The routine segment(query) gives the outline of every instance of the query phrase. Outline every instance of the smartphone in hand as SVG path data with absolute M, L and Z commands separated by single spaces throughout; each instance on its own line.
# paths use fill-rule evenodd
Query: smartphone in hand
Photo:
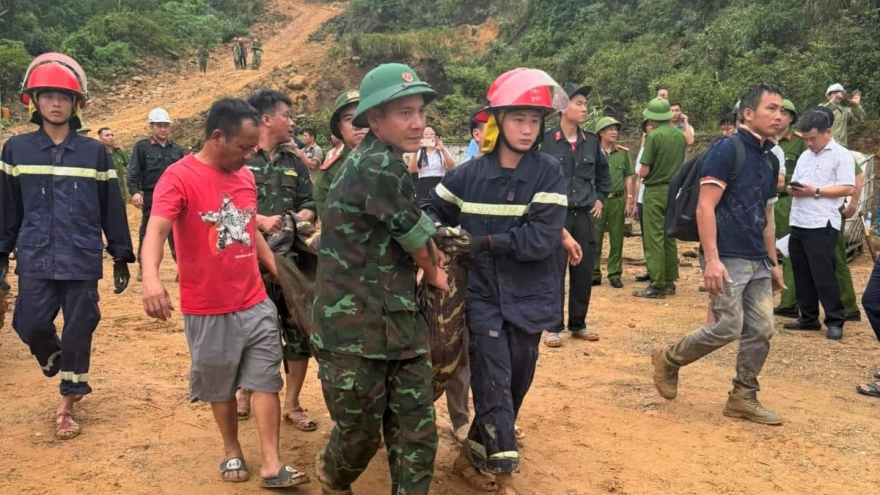
M 802 184 L 796 181 L 793 181 L 789 183 L 789 187 L 796 189 L 800 189 L 804 187 Z

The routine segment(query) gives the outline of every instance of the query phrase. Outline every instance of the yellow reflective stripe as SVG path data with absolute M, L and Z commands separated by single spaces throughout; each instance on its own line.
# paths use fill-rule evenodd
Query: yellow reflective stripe
M 483 458 L 486 458 L 486 451 L 484 446 L 480 444 L 475 441 L 468 439 L 468 447 L 478 455 Z
M 47 360 L 47 365 L 40 368 L 46 371 L 50 371 L 52 369 L 54 362 L 56 358 L 60 358 L 61 352 L 62 351 L 57 351 L 52 354 L 51 354 Z
M 493 454 L 488 458 L 492 459 L 518 459 L 518 452 L 514 451 L 509 451 L 505 452 L 501 452 Z
M 548 192 L 539 192 L 534 195 L 531 202 L 536 203 L 553 204 L 568 207 L 567 197 L 561 194 Z
M 528 205 L 519 205 L 513 204 L 501 205 L 464 202 L 463 201 L 460 207 L 462 213 L 480 215 L 503 216 L 509 216 L 518 217 L 524 215 L 528 209 Z
M 9 174 L 15 177 L 22 175 L 48 175 L 69 177 L 90 178 L 100 181 L 105 181 L 118 178 L 116 171 L 112 169 L 107 171 L 100 172 L 94 169 L 73 167 L 57 167 L 50 165 L 22 165 L 10 166 L 4 163 L 4 171 Z
M 74 383 L 84 383 L 88 381 L 88 373 L 78 374 L 72 372 L 60 371 L 60 379 L 63 380 L 71 381 Z
M 435 188 L 435 192 L 439 197 L 445 201 L 457 205 L 460 209 L 463 203 L 462 200 L 449 191 L 441 182 Z
M 4 162 L 0 161 L 0 171 L 1 171 L 9 175 L 13 175 L 13 166 L 9 165 Z

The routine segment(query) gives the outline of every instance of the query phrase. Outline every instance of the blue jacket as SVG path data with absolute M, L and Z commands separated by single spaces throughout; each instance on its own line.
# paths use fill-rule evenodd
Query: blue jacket
M 466 318 L 469 330 L 478 334 L 497 336 L 506 322 L 532 334 L 541 332 L 557 323 L 562 298 L 560 276 L 556 258 L 567 213 L 565 181 L 559 160 L 538 151 L 528 151 L 513 171 L 503 171 L 495 153 L 479 157 L 462 164 L 446 175 L 432 193 L 430 204 L 426 206 L 428 215 L 436 222 L 454 226 L 458 225 L 474 236 L 491 236 L 491 248 L 475 257 L 468 265 Z
M 97 280 L 103 277 L 102 251 L 104 247 L 102 230 L 108 241 L 107 250 L 111 256 L 130 262 L 135 260 L 126 212 L 111 157 L 100 142 L 73 132 L 57 147 L 42 130 L 11 137 L 5 144 L 0 155 L 0 252 L 9 253 L 17 247 L 16 274 L 21 277 L 55 280 Z

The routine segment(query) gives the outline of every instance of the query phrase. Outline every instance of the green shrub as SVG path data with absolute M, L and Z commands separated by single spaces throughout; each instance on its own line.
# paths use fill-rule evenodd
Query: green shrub
M 3 39 L 0 43 L 0 93 L 7 95 L 18 91 L 25 72 L 32 58 L 25 49 L 22 43 L 9 42 Z

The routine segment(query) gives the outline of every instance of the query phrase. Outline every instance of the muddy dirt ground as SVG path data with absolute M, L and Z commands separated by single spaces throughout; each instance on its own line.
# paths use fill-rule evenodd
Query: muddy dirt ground
M 640 266 L 625 266 L 625 289 L 616 291 L 606 284 L 595 289 L 589 323 L 603 338 L 594 344 L 565 338 L 562 349 L 541 348 L 537 375 L 518 422 L 526 429 L 518 487 L 526 495 L 643 494 L 880 494 L 880 400 L 856 395 L 853 387 L 880 366 L 880 348 L 866 322 L 847 324 L 842 342 L 827 341 L 822 334 L 782 332 L 779 318 L 771 352 L 761 380 L 763 404 L 784 416 L 785 425 L 769 428 L 721 416 L 733 372 L 734 344 L 681 371 L 680 396 L 671 403 L 660 398 L 651 385 L 649 350 L 658 343 L 669 343 L 699 325 L 705 319 L 706 296 L 697 292 L 700 279 L 697 267 L 682 267 L 677 296 L 656 302 L 630 297 Z M 53 439 L 53 419 L 58 397 L 56 380 L 43 378 L 33 358 L 10 328 L 11 309 L 0 337 L 0 413 L 0 494 L 228 494 L 260 492 L 256 479 L 240 485 L 221 482 L 217 467 L 224 453 L 208 405 L 187 403 L 188 355 L 179 312 L 168 322 L 151 321 L 143 312 L 137 281 L 123 295 L 112 294 L 111 263 L 105 261 L 105 279 L 100 282 L 102 320 L 94 338 L 91 380 L 94 392 L 78 406 L 77 417 L 85 433 L 66 443 Z M 313 473 L 314 454 L 324 446 L 331 424 L 323 404 L 313 364 L 303 392 L 303 403 L 320 424 L 318 432 L 304 433 L 282 424 L 283 460 Z M 475 493 L 450 473 L 457 448 L 451 434 L 444 398 L 437 402 L 440 442 L 432 494 L 461 495 Z M 381 451 L 354 487 L 356 494 L 389 493 L 386 459 Z M 259 453 L 254 421 L 241 424 L 241 437 L 250 469 L 258 469 Z M 865 254 L 851 265 L 859 293 L 864 286 L 872 264 Z M 161 277 L 178 302 L 174 265 L 166 255 Z M 642 256 L 638 238 L 626 239 L 626 254 L 635 258 Z M 291 492 L 318 495 L 321 489 L 314 482 Z M 128 207 L 134 238 L 141 212 Z

